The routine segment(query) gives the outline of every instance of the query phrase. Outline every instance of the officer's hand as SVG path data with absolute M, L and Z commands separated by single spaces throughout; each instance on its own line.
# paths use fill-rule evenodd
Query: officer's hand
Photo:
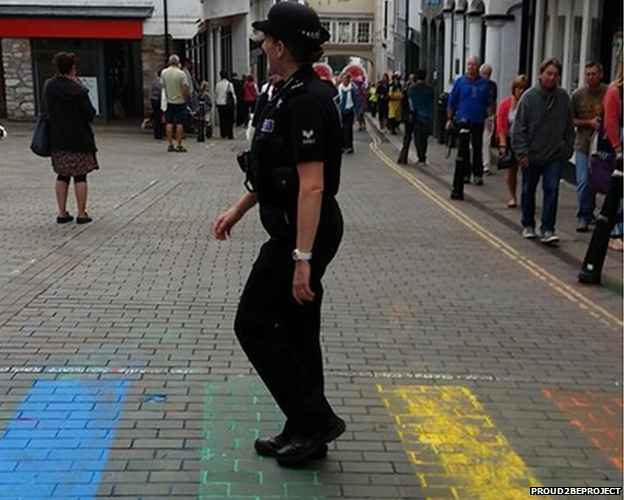
M 293 296 L 296 302 L 301 305 L 305 302 L 310 302 L 314 300 L 315 295 L 310 286 L 310 261 L 296 261 L 293 279 Z
M 237 223 L 240 217 L 232 207 L 230 209 L 218 216 L 213 226 L 212 231 L 215 238 L 219 240 L 223 240 L 227 239 L 230 235 L 232 227 Z

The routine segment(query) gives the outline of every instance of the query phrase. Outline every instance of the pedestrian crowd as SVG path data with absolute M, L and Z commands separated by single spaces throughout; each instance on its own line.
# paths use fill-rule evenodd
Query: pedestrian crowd
M 556 230 L 560 182 L 563 170 L 571 159 L 574 163 L 578 204 L 576 230 L 581 233 L 590 231 L 597 218 L 596 193 L 607 193 L 616 156 L 622 153 L 622 65 L 620 60 L 616 78 L 609 84 L 603 82 L 603 69 L 600 63 L 591 60 L 585 66 L 585 82 L 570 95 L 558 85 L 563 68 L 557 59 L 549 58 L 541 64 L 536 84 L 532 86 L 527 75 L 519 75 L 512 80 L 510 92 L 499 101 L 498 86 L 492 79 L 493 68 L 488 64 L 481 64 L 475 55 L 467 59 L 465 73 L 456 79 L 446 97 L 445 129 L 450 144 L 458 143 L 451 199 L 463 201 L 465 184 L 484 186 L 484 176 L 493 175 L 495 167 L 505 171 L 505 182 L 510 195 L 506 205 L 510 210 L 520 206 L 522 236 L 527 239 L 539 239 L 543 244 L 556 245 L 560 242 Z M 401 82 L 401 75 L 384 75 L 368 87 L 366 106 L 373 119 L 377 117 L 381 131 L 396 135 L 403 126 L 403 145 L 397 163 L 406 164 L 412 139 L 415 146 L 419 166 L 426 166 L 428 137 L 432 132 L 435 96 L 433 87 L 427 83 L 427 73 L 421 68 Z M 622 252 L 622 211 L 621 205 L 608 247 Z M 539 235 L 536 229 L 536 195 L 540 179 L 543 199 Z M 518 172 L 521 172 L 520 195 L 518 197 Z

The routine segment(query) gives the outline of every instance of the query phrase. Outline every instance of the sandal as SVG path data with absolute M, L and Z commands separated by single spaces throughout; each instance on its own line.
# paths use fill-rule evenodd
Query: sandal
M 175 152 L 176 150 L 174 146 L 173 145 L 169 145 L 167 149 L 167 152 Z
M 70 222 L 74 220 L 74 217 L 72 216 L 68 213 L 67 212 L 65 216 L 57 216 L 56 222 L 59 224 L 62 224 Z
M 93 219 L 87 214 L 85 212 L 85 216 L 83 217 L 76 217 L 76 223 L 79 224 L 84 224 L 92 222 Z
M 187 149 L 182 146 L 176 146 L 178 147 L 174 150 L 177 152 L 182 153 L 186 153 L 187 151 Z

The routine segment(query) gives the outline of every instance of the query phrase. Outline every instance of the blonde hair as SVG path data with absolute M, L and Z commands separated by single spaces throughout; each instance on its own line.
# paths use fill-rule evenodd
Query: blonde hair
M 514 92 L 516 88 L 520 88 L 527 89 L 529 86 L 529 80 L 527 75 L 523 74 L 516 76 L 512 82 L 511 86 L 511 90 L 512 94 Z
M 208 92 L 210 89 L 210 85 L 208 81 L 202 81 L 200 85 L 200 91 L 203 92 Z

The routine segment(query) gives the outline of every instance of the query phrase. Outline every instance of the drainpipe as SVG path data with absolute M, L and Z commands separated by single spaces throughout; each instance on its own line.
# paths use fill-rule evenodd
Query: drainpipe
M 168 58 L 170 54 L 170 42 L 169 38 L 168 19 L 168 0 L 163 0 L 163 7 L 164 25 L 165 59 L 165 64 L 169 63 L 168 62 Z

